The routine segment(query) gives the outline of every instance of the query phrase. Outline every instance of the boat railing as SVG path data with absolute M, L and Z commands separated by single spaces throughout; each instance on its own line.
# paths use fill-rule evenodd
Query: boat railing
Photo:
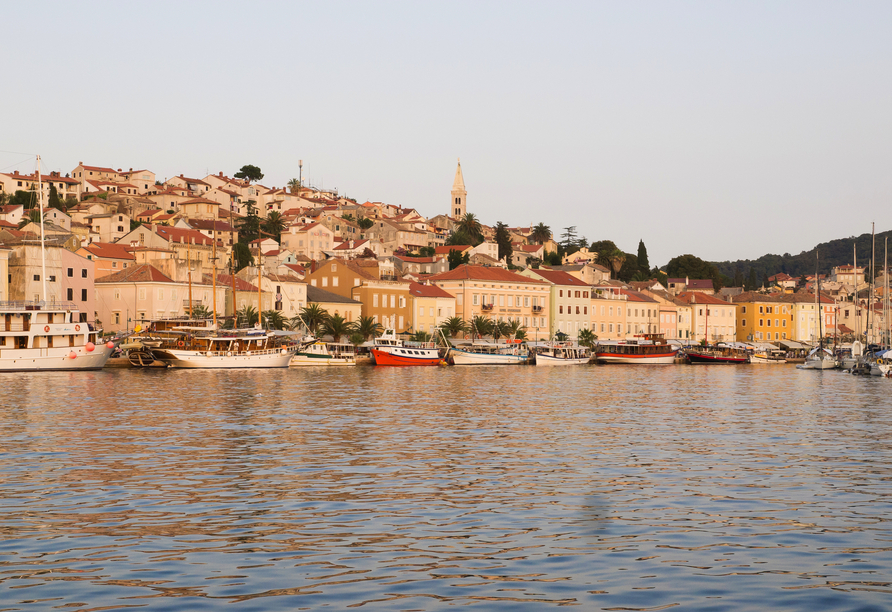
M 253 350 L 241 350 L 233 351 L 221 350 L 205 351 L 204 354 L 209 357 L 220 356 L 225 356 L 229 357 L 236 356 L 254 356 L 263 355 L 282 354 L 289 351 L 293 352 L 293 348 L 287 348 L 284 347 L 280 348 L 265 349 Z
M 0 301 L 0 310 L 13 311 L 28 311 L 51 310 L 64 310 L 68 311 L 75 310 L 79 310 L 78 306 L 73 302 L 55 302 L 24 300 L 17 300 L 13 301 Z

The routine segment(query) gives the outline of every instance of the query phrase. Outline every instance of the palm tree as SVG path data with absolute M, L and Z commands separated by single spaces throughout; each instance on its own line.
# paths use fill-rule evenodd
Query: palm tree
M 364 342 L 369 340 L 370 337 L 376 337 L 381 335 L 384 331 L 383 326 L 370 316 L 361 316 L 358 320 L 354 322 L 353 327 L 354 331 L 362 336 Z
M 236 327 L 243 325 L 247 327 L 257 323 L 257 310 L 250 305 L 246 305 L 237 311 Z
M 469 325 L 469 330 L 472 334 L 474 338 L 477 338 L 489 335 L 492 333 L 493 322 L 485 316 L 477 315 L 471 321 Z
M 286 225 L 281 213 L 277 211 L 270 211 L 261 225 L 261 229 L 265 234 L 274 238 L 277 242 L 281 242 L 281 234 L 285 229 Z
M 213 317 L 213 313 L 210 309 L 203 305 L 192 306 L 192 315 L 191 315 L 193 319 L 208 319 Z
M 525 329 L 520 318 L 516 319 L 510 319 L 507 321 L 509 328 L 508 326 L 509 333 L 505 336 L 511 336 L 515 338 L 520 338 L 519 334 L 524 333 L 525 335 Z
M 272 329 L 281 330 L 285 328 L 287 324 L 287 322 L 281 311 L 270 310 L 263 312 L 263 319 L 268 329 Z
M 20 229 L 32 222 L 39 224 L 41 219 L 41 211 L 37 208 L 32 208 L 25 216 L 24 214 L 18 224 L 18 228 Z
M 467 326 L 462 318 L 454 316 L 443 321 L 440 325 L 440 327 L 447 336 L 454 338 L 459 334 L 467 331 Z
M 417 342 L 428 342 L 432 339 L 430 333 L 423 331 L 417 331 L 411 336 L 411 340 Z
M 292 194 L 297 194 L 301 186 L 300 180 L 296 178 L 292 178 L 286 183 L 289 189 Z
M 456 233 L 463 233 L 473 240 L 482 240 L 482 227 L 479 221 L 473 213 L 467 213 L 457 222 Z
M 587 328 L 584 328 L 578 332 L 578 341 L 580 345 L 590 347 L 588 348 L 593 348 L 597 340 L 597 336 L 592 330 Z
M 300 309 L 300 316 L 312 335 L 316 335 L 319 327 L 323 325 L 328 318 L 328 312 L 318 304 L 312 303 Z
M 617 248 L 617 249 L 613 251 L 607 255 L 610 265 L 613 270 L 615 276 L 617 275 L 625 262 L 626 256 L 624 252 Z
M 529 237 L 530 239 L 539 244 L 543 244 L 551 238 L 552 234 L 550 227 L 540 222 L 533 229 Z
M 334 314 L 327 317 L 322 326 L 322 331 L 323 335 L 328 335 L 332 336 L 335 343 L 340 342 L 341 336 L 348 335 L 353 328 L 352 324 L 348 323 L 345 318 L 338 314 Z
M 490 333 L 495 341 L 503 337 L 507 337 L 511 335 L 511 325 L 509 321 L 500 320 L 498 321 L 492 320 Z
M 358 346 L 362 344 L 366 341 L 362 334 L 355 331 L 350 334 L 348 338 L 349 342 L 355 346 Z

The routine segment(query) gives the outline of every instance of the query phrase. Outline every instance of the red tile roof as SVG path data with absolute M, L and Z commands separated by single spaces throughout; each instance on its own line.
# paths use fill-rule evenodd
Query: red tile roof
M 588 287 L 588 284 L 566 272 L 558 270 L 536 269 L 529 270 L 556 285 L 568 285 Z
M 508 270 L 498 267 L 488 267 L 463 264 L 452 270 L 434 275 L 430 277 L 430 281 L 463 280 L 476 280 L 533 284 L 545 284 L 545 281 L 529 278 Z
M 121 259 L 134 260 L 135 258 L 132 252 L 133 249 L 120 243 L 110 243 L 94 242 L 83 248 L 96 257 L 115 259 Z
M 169 226 L 155 226 L 155 233 L 169 242 L 184 243 L 192 242 L 197 245 L 205 245 L 210 246 L 213 242 L 211 238 L 206 236 L 197 230 L 180 228 Z
M 700 292 L 685 291 L 677 296 L 677 299 L 681 300 L 689 304 L 695 303 L 699 304 L 732 305 L 731 303 L 711 295 Z
M 95 279 L 95 284 L 107 283 L 130 282 L 162 282 L 173 283 L 174 281 L 150 264 L 142 264 L 129 267 L 121 271 Z
M 453 245 L 449 246 L 439 246 L 435 247 L 435 253 L 437 254 L 448 255 L 450 251 L 455 250 L 459 251 L 460 253 L 464 253 L 465 251 L 473 248 L 473 245 Z
M 411 295 L 418 297 L 450 298 L 454 298 L 454 296 L 436 285 L 424 285 L 411 281 L 409 290 Z

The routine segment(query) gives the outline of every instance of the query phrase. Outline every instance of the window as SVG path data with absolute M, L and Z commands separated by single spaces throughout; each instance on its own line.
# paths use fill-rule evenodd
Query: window
M 746 306 L 742 306 L 742 314 L 746 314 L 747 311 L 747 307 Z
M 118 262 L 114 261 L 110 263 L 112 268 L 117 268 L 117 263 Z
M 327 287 L 328 285 L 328 277 L 322 277 L 322 285 L 323 287 Z
M 529 296 L 525 296 L 524 299 L 524 307 L 528 307 L 530 304 L 530 300 Z
M 515 306 L 517 307 L 521 307 L 521 296 L 516 296 L 515 299 Z
M 335 277 L 332 278 L 332 285 L 333 287 L 337 287 L 338 286 L 339 278 L 335 276 Z
M 399 306 L 400 308 L 404 308 L 406 305 L 406 300 L 404 296 L 400 296 L 399 299 Z
M 746 325 L 746 319 L 742 319 L 741 322 L 741 326 L 745 327 Z
M 82 289 L 81 292 L 81 301 L 86 302 L 87 300 L 87 289 Z
M 158 300 L 163 300 L 163 289 L 159 288 L 158 291 Z
M 146 290 L 144 287 L 140 288 L 139 289 L 139 300 L 145 300 L 146 298 Z
M 563 314 L 563 305 L 559 305 L 559 314 Z
M 73 268 L 68 268 L 67 271 L 67 276 L 69 277 L 73 277 Z
M 67 300 L 69 301 L 73 301 L 73 288 L 67 288 Z
M 563 297 L 563 290 L 559 290 L 559 297 Z
M 114 292 L 114 299 L 116 300 L 120 300 L 120 289 L 115 289 Z
M 472 303 L 474 306 L 478 305 L 478 298 L 479 298 L 478 294 L 473 294 L 472 297 Z
M 39 281 L 40 280 L 40 276 L 37 274 L 36 273 L 33 277 L 34 282 L 35 281 Z
M 373 307 L 377 308 L 379 304 L 378 294 L 373 294 Z
M 117 312 L 113 313 L 113 320 L 115 324 L 120 324 L 120 312 Z
M 419 317 L 423 317 L 424 315 L 424 307 L 419 305 L 418 312 Z

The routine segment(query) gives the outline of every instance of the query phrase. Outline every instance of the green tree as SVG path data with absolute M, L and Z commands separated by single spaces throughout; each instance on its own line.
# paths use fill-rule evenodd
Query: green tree
M 744 278 L 741 269 L 738 267 L 736 267 L 733 279 L 733 287 L 743 287 L 744 283 Z
M 422 331 L 417 331 L 411 335 L 410 339 L 415 342 L 430 342 L 431 338 L 430 332 Z
M 420 248 L 418 252 L 420 257 L 433 257 L 436 253 L 435 247 L 431 246 L 425 246 Z
M 253 307 L 249 305 L 245 305 L 236 312 L 237 327 L 249 327 L 257 323 L 257 310 Z
M 466 234 L 474 242 L 470 243 L 475 246 L 481 243 L 483 240 L 482 226 L 479 221 L 473 213 L 467 213 L 457 222 L 457 231 Z
M 355 331 L 351 333 L 348 338 L 348 341 L 355 346 L 358 346 L 362 344 L 366 341 L 362 334 Z
M 8 198 L 8 205 L 13 206 L 22 206 L 24 210 L 31 208 L 36 207 L 36 192 L 30 191 L 17 190 L 13 195 Z
M 562 258 L 559 252 L 548 252 L 546 251 L 543 256 L 542 262 L 546 265 L 562 265 Z
M 592 349 L 595 345 L 597 340 L 597 336 L 592 330 L 587 328 L 584 328 L 579 331 L 578 336 L 578 343 L 583 346 L 586 346 Z
M 361 334 L 363 338 L 363 342 L 368 341 L 370 337 L 375 337 L 379 336 L 383 333 L 384 329 L 380 323 L 376 322 L 374 318 L 370 316 L 361 316 L 354 324 L 353 328 L 357 333 Z
M 511 235 L 507 228 L 507 225 L 501 222 L 496 222 L 495 241 L 498 246 L 498 259 L 503 260 L 510 264 L 513 251 Z
M 372 219 L 365 217 L 359 217 L 356 222 L 356 223 L 361 230 L 367 230 L 373 227 L 375 223 Z
M 269 329 L 282 330 L 286 327 L 288 322 L 281 311 L 273 310 L 268 310 L 263 312 L 263 322 L 265 327 Z
M 246 267 L 254 265 L 254 259 L 247 244 L 240 242 L 236 242 L 233 246 L 233 254 L 235 261 L 235 273 Z
M 639 242 L 637 257 L 637 261 L 639 269 L 646 275 L 649 274 L 650 269 L 647 250 L 642 238 Z
M 192 307 L 192 319 L 209 319 L 213 317 L 213 312 L 207 307 L 203 305 L 197 305 Z
M 564 229 L 561 240 L 561 245 L 566 253 L 568 253 L 576 246 L 577 240 L 576 226 L 571 226 Z
M 462 254 L 459 250 L 453 249 L 448 252 L 447 260 L 449 265 L 449 269 L 452 270 L 463 264 L 467 264 L 469 261 L 469 253 Z
M 492 334 L 492 321 L 487 317 L 478 315 L 472 318 L 467 328 L 474 338 L 479 338 Z
M 340 342 L 341 337 L 350 334 L 353 329 L 352 324 L 348 323 L 345 318 L 339 314 L 335 314 L 327 317 L 322 325 L 322 334 L 332 336 L 335 343 Z
M 686 254 L 673 258 L 667 265 L 666 271 L 669 277 L 676 278 L 703 279 L 711 279 L 716 292 L 724 286 L 723 277 L 715 265 L 705 261 L 691 254 Z
M 542 244 L 551 239 L 552 234 L 550 227 L 540 222 L 533 229 L 529 237 L 533 241 L 538 244 Z
M 296 178 L 292 178 L 287 182 L 287 186 L 292 194 L 298 194 L 299 190 L 300 190 L 301 184 L 300 180 Z M 262 174 L 261 177 L 262 179 Z
M 310 332 L 315 336 L 322 325 L 323 326 L 329 317 L 328 312 L 318 304 L 312 303 L 300 309 L 300 316 Z
M 609 269 L 611 268 L 610 255 L 615 251 L 619 250 L 615 243 L 609 240 L 594 241 L 590 246 L 590 250 L 597 253 L 596 263 Z
M 636 255 L 629 253 L 621 253 L 624 257 L 623 262 L 617 275 L 617 278 L 625 282 L 630 282 L 637 275 L 641 275 L 641 272 Z M 646 274 L 642 280 L 647 280 L 647 276 Z
M 238 172 L 234 174 L 234 177 L 245 180 L 250 183 L 258 181 L 263 179 L 264 175 L 259 167 L 250 164 L 248 165 L 244 165 Z
M 444 320 L 440 325 L 440 327 L 447 336 L 451 338 L 455 338 L 459 334 L 467 331 L 467 326 L 462 318 L 454 316 Z
M 614 251 L 608 254 L 608 258 L 610 269 L 612 268 L 615 278 L 619 278 L 620 271 L 628 256 L 624 252 L 617 248 Z
M 63 211 L 65 211 L 63 203 L 59 197 L 58 193 L 55 186 L 51 182 L 50 186 L 50 190 L 48 200 L 48 207 Z
M 454 232 L 446 239 L 445 244 L 447 246 L 475 246 L 472 238 L 461 230 L 459 230 Z
M 41 211 L 37 208 L 34 208 L 27 211 L 22 217 L 18 224 L 18 228 L 20 229 L 24 227 L 28 224 L 32 222 L 39 224 L 42 216 L 45 218 L 45 215 L 41 215 Z
M 261 221 L 258 215 L 257 209 L 254 205 L 255 201 L 247 201 L 247 215 L 236 222 L 236 226 L 239 236 L 239 243 L 247 244 L 260 237 L 261 225 Z
M 136 229 L 141 226 L 142 226 L 142 223 L 138 221 L 131 219 L 130 224 L 130 231 L 132 231 Z
M 286 225 L 281 213 L 277 211 L 270 211 L 266 218 L 261 224 L 260 229 L 268 236 L 273 238 L 277 242 L 281 242 L 281 234 L 285 229 Z

